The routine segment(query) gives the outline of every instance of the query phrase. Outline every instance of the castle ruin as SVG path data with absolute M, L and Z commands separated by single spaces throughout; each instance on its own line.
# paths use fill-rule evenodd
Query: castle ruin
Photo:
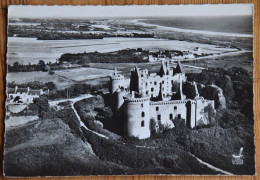
M 175 68 L 170 67 L 169 61 L 162 61 L 160 69 L 158 73 L 149 73 L 147 69 L 139 69 L 137 66 L 131 70 L 130 85 L 128 89 L 124 84 L 125 78 L 115 70 L 114 74 L 110 78 L 110 89 L 111 105 L 117 119 L 121 122 L 123 129 L 123 135 L 131 137 L 136 137 L 140 139 L 149 138 L 152 131 L 158 132 L 161 129 L 170 129 L 175 127 L 173 121 L 175 119 L 179 119 L 185 121 L 185 125 L 190 128 L 194 128 L 203 125 L 210 124 L 208 112 L 205 111 L 206 107 L 210 106 L 215 110 L 214 100 L 207 100 L 200 96 L 197 88 L 197 84 L 193 82 L 194 87 L 197 95 L 192 99 L 187 99 L 182 90 L 183 83 L 187 81 L 182 65 L 179 60 Z

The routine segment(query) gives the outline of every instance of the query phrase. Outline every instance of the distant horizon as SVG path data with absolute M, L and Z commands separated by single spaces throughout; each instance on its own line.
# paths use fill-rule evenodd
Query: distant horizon
M 8 7 L 8 18 L 40 18 L 44 19 L 48 18 L 57 19 L 62 19 L 97 18 L 118 18 L 122 17 L 125 18 L 148 17 L 187 17 L 191 16 L 196 17 L 203 17 L 208 16 L 212 17 L 229 16 L 248 16 L 253 15 L 253 4 L 206 4 L 202 5 L 141 5 L 119 6 L 43 6 L 21 5 L 12 5 Z

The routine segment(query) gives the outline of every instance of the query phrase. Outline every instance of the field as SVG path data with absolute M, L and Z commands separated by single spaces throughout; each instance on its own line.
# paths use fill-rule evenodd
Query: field
M 100 78 L 105 77 L 113 73 L 113 71 L 111 70 L 100 69 L 94 68 L 76 68 L 78 69 L 73 69 L 63 70 L 55 71 L 55 74 L 60 75 L 58 76 L 63 77 L 70 80 L 77 82 L 79 82 L 92 79 Z
M 103 80 L 101 79 L 107 76 L 113 72 L 112 70 L 108 70 L 93 68 L 78 68 L 76 69 L 70 69 L 53 71 L 56 73 L 52 75 L 51 75 L 47 72 L 42 72 L 40 71 L 36 73 L 34 72 L 25 72 L 9 73 L 7 74 L 7 78 L 8 82 L 14 82 L 19 85 L 20 84 L 31 82 L 38 81 L 45 83 L 46 82 L 50 82 L 50 81 L 54 83 L 58 89 L 67 87 L 76 83 L 78 83 L 84 81 L 88 82 L 92 79 L 98 79 Z M 97 80 L 92 80 L 95 81 Z
M 202 67 L 211 68 L 218 68 L 216 67 L 228 69 L 234 67 L 241 67 L 245 69 L 249 72 L 252 73 L 253 71 L 253 56 L 252 52 L 246 52 L 244 53 L 233 55 L 224 55 L 220 57 L 212 58 L 205 58 L 204 60 L 192 61 L 186 62 L 182 64 L 186 65 L 190 65 Z
M 11 128 L 13 128 L 19 126 L 20 126 L 27 123 L 35 120 L 38 119 L 38 116 L 13 116 L 11 117 L 6 119 L 5 122 L 5 129 L 7 130 Z

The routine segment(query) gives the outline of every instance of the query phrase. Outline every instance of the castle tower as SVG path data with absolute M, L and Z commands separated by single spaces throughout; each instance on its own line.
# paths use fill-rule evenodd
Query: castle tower
M 135 96 L 134 91 L 132 91 L 132 94 L 126 97 L 125 98 L 124 110 L 125 118 L 124 116 L 125 124 L 125 133 L 123 133 L 127 136 L 138 137 L 136 138 L 142 139 L 149 138 L 151 134 L 150 129 L 150 118 L 149 107 L 150 97 L 148 96 L 137 98 Z
M 193 101 L 191 100 L 187 102 L 186 106 L 187 110 L 186 125 L 187 127 L 192 128 L 196 127 L 196 101 Z
M 118 73 L 116 67 L 114 72 L 110 77 L 110 88 L 109 86 L 110 96 L 111 106 L 114 112 L 116 113 L 122 105 L 123 97 L 122 93 L 121 92 L 120 94 L 121 90 L 120 88 L 124 86 L 124 76 Z
M 124 76 L 118 73 L 116 67 L 114 72 L 110 77 L 110 93 L 111 95 L 119 88 L 124 85 Z

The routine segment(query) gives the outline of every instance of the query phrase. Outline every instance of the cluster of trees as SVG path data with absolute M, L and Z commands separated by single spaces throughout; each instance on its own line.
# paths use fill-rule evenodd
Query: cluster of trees
M 30 63 L 26 65 L 21 64 L 18 62 L 13 63 L 13 65 L 8 64 L 8 71 L 11 72 L 28 72 L 39 71 L 48 72 L 50 75 L 55 74 L 54 70 L 68 69 L 82 67 L 89 67 L 89 65 L 87 64 L 82 65 L 76 64 L 68 66 L 64 65 L 60 63 L 54 62 L 56 63 L 52 63 L 50 62 L 46 63 L 42 60 L 39 60 L 38 64 L 30 64 Z
M 96 52 L 84 53 L 70 54 L 68 53 L 61 55 L 60 59 L 59 57 L 59 62 L 67 62 L 80 64 L 82 65 L 90 63 L 140 63 L 149 62 L 147 61 L 149 60 L 144 58 L 147 57 L 148 53 L 149 52 L 143 51 L 141 55 L 137 55 L 135 54 L 136 50 L 135 49 L 131 49 L 129 50 L 121 50 L 116 52 L 102 53 Z
M 56 87 L 54 83 L 52 82 L 48 82 L 44 83 L 39 81 L 35 81 L 33 82 L 26 83 L 20 84 L 17 86 L 20 88 L 26 88 L 28 87 L 32 89 L 44 89 L 46 88 L 50 90 L 50 91 L 56 89 Z M 11 82 L 7 84 L 7 87 L 10 88 L 14 88 L 18 85 L 14 82 Z
M 103 39 L 103 36 L 98 34 L 86 33 L 74 33 L 58 32 L 42 32 L 44 33 L 37 34 L 37 40 L 63 40 L 80 39 Z
M 25 72 L 38 71 L 42 71 L 46 72 L 50 71 L 50 67 L 51 63 L 44 64 L 46 63 L 42 60 L 39 60 L 38 64 L 30 64 L 30 63 L 27 65 L 20 64 L 19 62 L 14 62 L 13 65 L 8 64 L 8 72 Z
M 238 109 L 249 118 L 252 119 L 253 111 L 253 75 L 245 70 L 245 69 L 238 67 L 233 67 L 233 68 L 226 70 L 222 68 L 210 68 L 206 70 L 203 70 L 202 73 L 196 74 L 187 74 L 188 79 L 189 81 L 193 81 L 204 84 L 214 84 L 221 88 L 230 108 L 237 109 Z

